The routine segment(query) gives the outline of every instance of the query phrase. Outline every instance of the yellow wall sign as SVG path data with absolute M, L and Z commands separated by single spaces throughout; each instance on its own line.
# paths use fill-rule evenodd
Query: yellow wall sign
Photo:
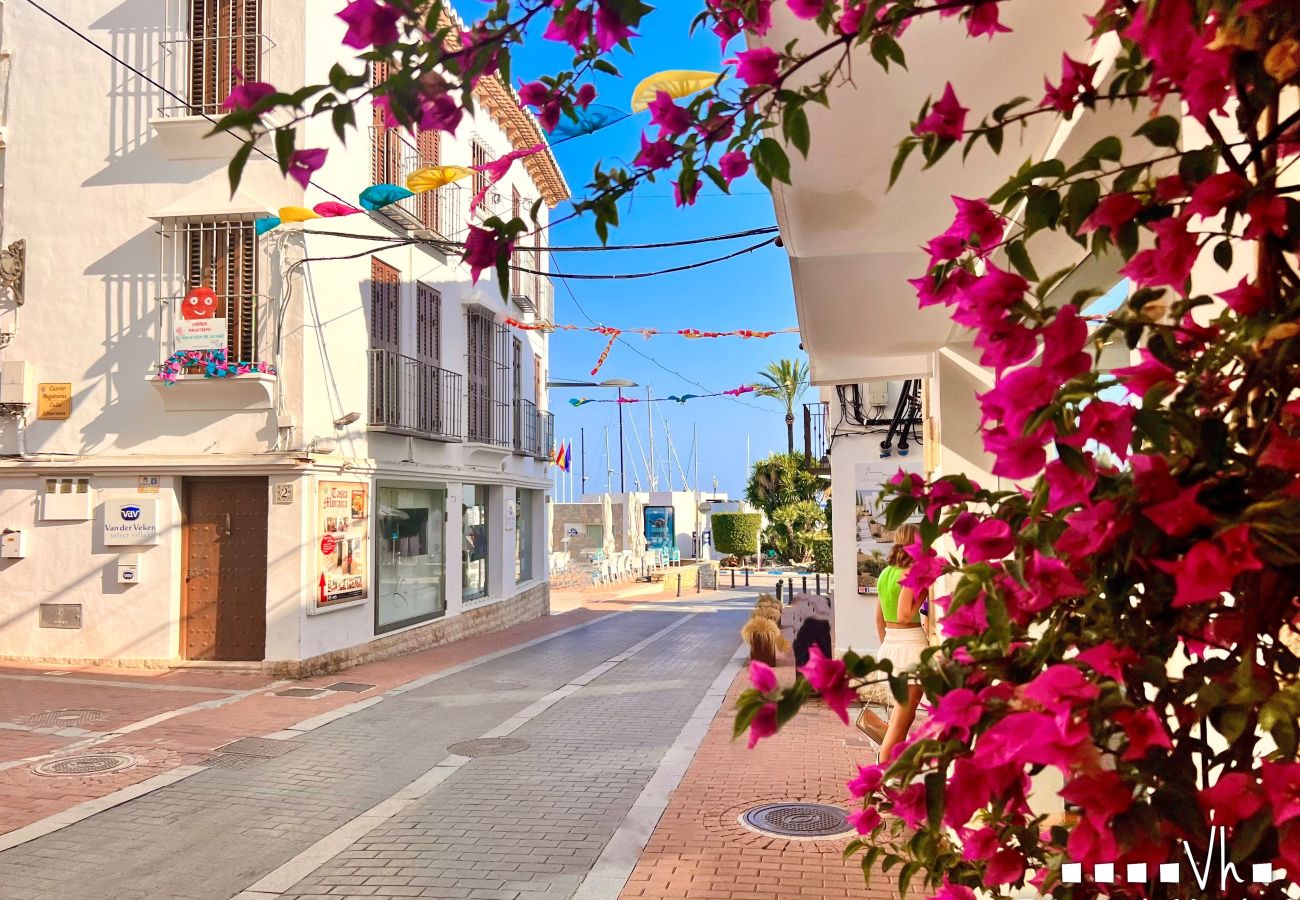
M 44 420 L 65 420 L 70 417 L 72 402 L 72 385 L 68 383 L 39 383 L 38 390 L 37 418 Z

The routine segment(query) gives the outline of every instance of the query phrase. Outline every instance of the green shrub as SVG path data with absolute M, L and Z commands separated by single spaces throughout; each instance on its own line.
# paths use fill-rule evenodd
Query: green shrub
M 743 556 L 753 555 L 757 549 L 758 535 L 761 522 L 761 515 L 757 513 L 714 513 L 711 518 L 714 545 L 718 552 Z
M 820 573 L 829 574 L 833 572 L 833 548 L 832 541 L 828 535 L 818 537 L 812 544 L 812 551 L 814 571 Z

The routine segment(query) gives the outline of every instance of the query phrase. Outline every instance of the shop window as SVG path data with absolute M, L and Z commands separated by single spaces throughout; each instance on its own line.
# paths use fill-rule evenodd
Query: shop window
M 445 580 L 445 491 L 379 484 L 376 514 L 376 575 L 377 581 L 376 632 L 381 633 L 442 616 L 446 609 Z
M 534 538 L 533 515 L 538 492 L 534 490 L 516 489 L 516 556 L 515 577 L 516 583 L 528 581 L 534 577 L 533 568 L 533 546 Z
M 469 602 L 486 597 L 488 592 L 489 539 L 488 490 L 487 486 L 466 484 L 462 488 L 463 571 L 462 592 L 463 600 Z

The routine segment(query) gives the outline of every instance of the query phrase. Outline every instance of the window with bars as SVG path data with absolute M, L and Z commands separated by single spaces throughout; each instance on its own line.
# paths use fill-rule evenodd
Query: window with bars
M 252 217 L 207 217 L 164 220 L 162 230 L 165 303 L 172 325 L 166 328 L 164 335 L 172 335 L 176 319 L 191 317 L 182 308 L 183 298 L 190 290 L 201 287 L 210 289 L 216 297 L 216 306 L 210 311 L 200 309 L 200 318 L 225 319 L 227 332 L 227 358 L 233 362 L 262 362 L 260 337 L 264 337 L 264 324 L 260 319 L 265 307 L 259 294 L 257 240 Z
M 488 173 L 477 168 L 486 165 L 489 161 L 489 150 L 479 139 L 474 139 L 471 144 L 471 165 L 475 168 L 473 182 L 475 196 L 482 194 L 488 188 Z
M 440 132 L 433 130 L 417 132 L 413 140 L 405 129 L 389 125 L 380 106 L 375 104 L 371 129 L 372 157 L 371 180 L 373 184 L 390 184 L 404 186 L 413 172 L 439 164 L 441 151 Z M 425 191 L 399 202 L 398 207 L 417 218 L 423 227 L 436 230 L 451 224 L 450 200 L 444 188 L 433 191 Z M 385 61 L 372 63 L 372 86 L 380 86 L 391 76 L 392 63 Z M 440 198 L 447 209 L 440 209 Z
M 423 283 L 417 283 L 416 302 L 416 354 L 422 361 L 435 365 L 440 365 L 441 313 L 441 297 L 438 291 Z
M 467 429 L 470 440 L 491 443 L 493 434 L 493 372 L 494 364 L 493 341 L 493 318 L 484 311 L 472 309 L 466 313 L 468 409 Z
M 233 88 L 242 81 L 261 81 L 260 0 L 189 0 L 189 29 L 188 54 L 190 115 L 217 115 L 223 112 L 222 105 Z

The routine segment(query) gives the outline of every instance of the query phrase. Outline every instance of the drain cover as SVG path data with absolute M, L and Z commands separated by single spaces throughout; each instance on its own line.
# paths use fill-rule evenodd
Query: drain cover
M 207 762 L 208 767 L 232 770 L 245 770 L 267 762 L 267 758 L 240 754 L 226 754 L 222 753 L 209 758 Z
M 35 727 L 80 727 L 97 724 L 108 718 L 110 711 L 101 709 L 80 708 L 76 709 L 62 709 L 46 711 L 28 716 L 24 719 L 22 723 Z
M 528 749 L 530 745 L 524 741 L 512 738 L 482 738 L 454 744 L 448 747 L 448 751 L 453 754 L 466 757 L 483 757 L 513 754 Z
M 740 818 L 741 824 L 753 830 L 773 836 L 808 839 L 840 836 L 853 832 L 853 828 L 848 824 L 846 813 L 838 807 L 828 805 L 807 803 L 783 803 L 759 806 L 744 813 Z
M 341 692 L 348 692 L 361 693 L 372 689 L 376 686 L 372 684 L 345 682 L 339 682 L 327 686 L 326 690 Z
M 34 774 L 45 776 L 84 776 L 108 774 L 130 768 L 136 765 L 140 761 L 134 756 L 122 753 L 97 753 L 56 759 L 35 765 L 30 769 Z
M 230 754 L 259 757 L 263 759 L 277 757 L 303 746 L 304 742 L 300 741 L 267 739 L 263 738 L 243 738 L 214 748 L 213 753 Z
M 326 692 L 322 689 L 298 688 L 291 688 L 283 691 L 276 692 L 275 696 L 285 697 L 306 698 L 322 696 Z

